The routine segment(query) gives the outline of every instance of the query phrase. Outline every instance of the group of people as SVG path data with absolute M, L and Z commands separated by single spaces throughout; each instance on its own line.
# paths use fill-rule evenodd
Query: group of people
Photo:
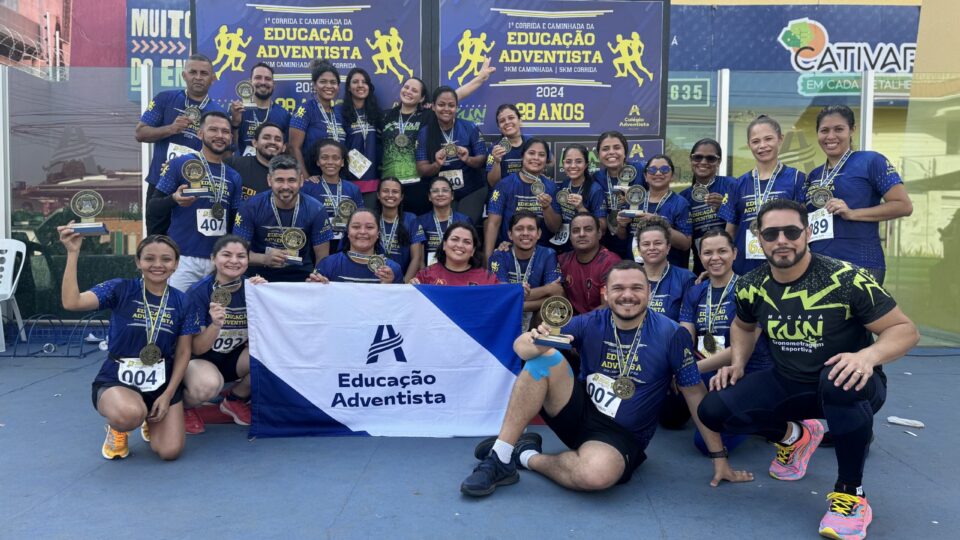
M 713 483 L 748 481 L 753 475 L 730 468 L 727 454 L 749 434 L 761 434 L 778 446 L 769 474 L 780 480 L 799 480 L 824 435 L 824 418 L 837 450 L 839 473 L 820 532 L 832 538 L 863 538 L 872 515 L 861 485 L 874 414 L 886 398 L 882 364 L 900 358 L 917 340 L 916 329 L 882 287 L 885 261 L 876 223 L 911 214 L 911 202 L 896 169 L 877 152 L 852 150 L 855 115 L 845 106 L 825 107 L 817 117 L 817 138 L 828 161 L 807 175 L 779 161 L 782 131 L 775 119 L 761 115 L 748 126 L 747 139 L 757 165 L 736 179 L 718 174 L 723 148 L 714 139 L 701 139 L 690 150 L 693 184 L 678 193 L 673 186 L 675 163 L 664 153 L 639 161 L 627 160 L 627 141 L 619 131 L 603 132 L 596 143 L 599 171 L 589 171 L 590 149 L 567 145 L 558 159 L 567 179 L 558 183 L 544 173 L 552 159 L 548 142 L 524 135 L 518 107 L 505 103 L 495 113 L 501 137 L 488 146 L 475 124 L 457 117 L 458 101 L 483 84 L 492 67 L 459 89 L 438 87 L 429 98 L 423 81 L 411 76 L 401 87 L 397 106 L 383 112 L 368 73 L 359 68 L 349 71 L 340 105 L 340 73 L 326 61 L 312 65 L 315 98 L 291 114 L 272 101 L 273 69 L 265 63 L 251 68 L 256 108 L 235 102 L 225 111 L 207 95 L 215 78 L 209 58 L 194 54 L 182 71 L 186 89 L 159 93 L 136 125 L 137 140 L 154 143 L 146 221 L 150 233 L 136 249 L 141 278 L 112 280 L 80 293 L 76 277 L 81 238 L 68 224 L 59 230 L 68 254 L 61 295 L 67 310 L 112 309 L 108 357 L 93 384 L 93 405 L 108 421 L 102 455 L 109 460 L 128 456 L 127 432 L 137 429 L 162 459 L 176 459 L 186 435 L 205 430 L 196 408 L 222 394 L 220 409 L 240 424 L 250 424 L 249 358 L 244 288 L 270 282 L 466 285 L 521 284 L 524 318 L 514 347 L 525 365 L 514 386 L 501 432 L 477 446 L 479 465 L 460 487 L 463 494 L 480 497 L 519 479 L 517 468 L 534 470 L 571 489 L 596 490 L 629 481 L 658 425 L 676 429 L 694 420 L 697 447 L 714 461 Z M 561 331 L 573 343 L 563 354 L 540 341 L 550 330 L 538 317 L 545 299 L 565 295 L 577 315 Z M 555 455 L 541 453 L 541 436 L 523 429 L 539 413 L 570 451 Z

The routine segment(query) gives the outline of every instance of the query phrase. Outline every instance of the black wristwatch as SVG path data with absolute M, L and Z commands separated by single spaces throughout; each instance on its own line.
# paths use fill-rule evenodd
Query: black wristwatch
M 724 446 L 722 450 L 717 452 L 708 452 L 708 458 L 713 459 L 728 458 L 729 452 L 728 454 L 728 449 Z

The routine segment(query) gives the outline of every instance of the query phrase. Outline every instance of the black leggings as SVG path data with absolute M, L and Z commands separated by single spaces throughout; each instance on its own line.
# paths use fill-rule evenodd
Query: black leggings
M 861 391 L 845 391 L 827 379 L 830 367 L 821 370 L 819 383 L 802 383 L 786 379 L 774 370 L 764 370 L 747 375 L 735 385 L 718 392 L 711 392 L 701 401 L 697 415 L 707 427 L 718 432 L 761 435 L 772 441 L 782 440 L 786 430 L 786 422 L 808 419 L 825 418 L 835 441 L 838 466 L 838 481 L 849 486 L 861 486 L 863 469 L 872 434 L 873 416 L 883 405 L 886 395 L 885 382 L 879 373 L 874 373 Z

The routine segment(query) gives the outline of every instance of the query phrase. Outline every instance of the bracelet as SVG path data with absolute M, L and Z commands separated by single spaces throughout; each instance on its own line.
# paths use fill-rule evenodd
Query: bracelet
M 707 454 L 710 459 L 714 459 L 727 458 L 729 454 L 728 449 L 724 446 L 721 451 L 713 452 L 708 452 Z

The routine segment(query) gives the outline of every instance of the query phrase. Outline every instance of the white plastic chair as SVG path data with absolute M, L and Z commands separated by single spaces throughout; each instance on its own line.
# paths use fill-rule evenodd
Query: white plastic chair
M 5 351 L 5 339 L 2 321 L 2 314 L 9 307 L 17 323 L 21 339 L 26 340 L 24 325 L 15 295 L 20 276 L 26 259 L 26 246 L 23 242 L 13 239 L 0 239 L 0 352 Z M 20 264 L 16 265 L 17 255 L 20 255 Z

